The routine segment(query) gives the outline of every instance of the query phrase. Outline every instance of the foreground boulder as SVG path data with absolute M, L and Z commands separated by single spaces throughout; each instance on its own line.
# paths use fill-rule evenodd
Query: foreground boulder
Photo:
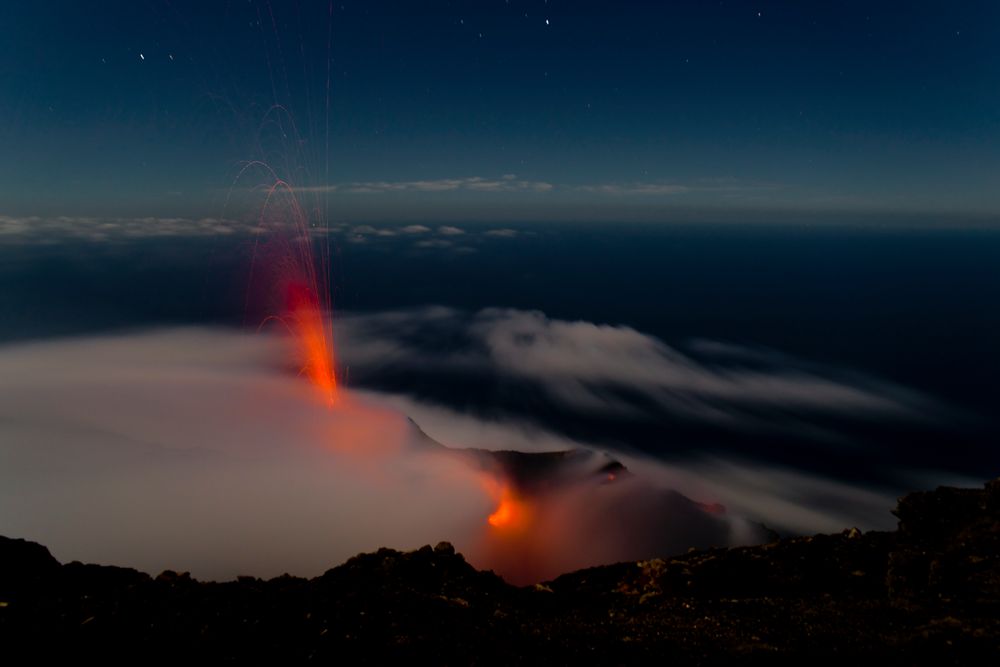
M 888 586 L 891 595 L 900 598 L 925 601 L 937 599 L 986 604 L 1000 600 L 1000 479 L 987 483 L 983 490 L 949 488 L 943 487 L 931 492 L 912 493 L 901 499 L 894 513 L 899 519 L 898 544 L 889 557 Z
M 587 569 L 524 589 L 511 586 L 492 573 L 476 571 L 448 543 L 404 553 L 388 549 L 360 555 L 312 580 L 284 576 L 266 581 L 246 577 L 227 583 L 198 582 L 185 573 L 165 572 L 155 579 L 133 570 L 78 564 L 60 565 L 43 546 L 0 537 L 0 643 L 5 658 L 34 662 L 99 658 L 104 662 L 335 662 L 377 664 L 404 659 L 439 664 L 581 663 L 801 663 L 841 664 L 862 657 L 888 664 L 1000 664 L 1000 480 L 979 489 L 942 489 L 905 496 L 898 505 L 899 529 L 893 533 L 856 531 L 776 541 L 763 546 L 695 551 L 678 556 Z

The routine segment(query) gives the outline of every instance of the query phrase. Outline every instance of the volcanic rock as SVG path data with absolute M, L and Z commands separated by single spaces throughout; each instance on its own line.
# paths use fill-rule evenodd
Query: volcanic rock
M 491 572 L 476 571 L 448 542 L 406 553 L 388 549 L 357 556 L 311 581 L 286 575 L 266 581 L 245 576 L 227 583 L 199 582 L 188 575 L 166 572 L 154 579 L 133 570 L 72 563 L 61 566 L 42 545 L 0 537 L 0 645 L 5 664 L 59 660 L 143 663 L 214 662 L 337 662 L 371 664 L 400 661 L 441 664 L 669 663 L 687 665 L 727 663 L 836 664 L 867 658 L 882 664 L 997 664 L 1000 659 L 1000 480 L 979 489 L 941 489 L 904 496 L 898 504 L 899 529 L 894 533 L 857 531 L 782 540 L 756 547 L 701 550 L 656 559 L 591 568 L 528 587 L 513 587 Z
M 61 565 L 44 546 L 21 539 L 11 539 L 0 535 L 0 600 L 5 601 L 18 595 L 40 590 L 50 584 L 53 578 L 59 574 Z

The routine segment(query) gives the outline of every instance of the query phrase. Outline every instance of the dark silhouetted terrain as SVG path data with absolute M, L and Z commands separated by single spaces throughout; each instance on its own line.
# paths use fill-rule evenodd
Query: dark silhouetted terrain
M 422 661 L 430 664 L 611 663 L 709 664 L 721 661 L 745 663 L 840 664 L 861 656 L 878 659 L 874 664 L 997 664 L 1000 659 L 1000 479 L 980 489 L 940 488 L 903 497 L 898 505 L 899 529 L 891 533 L 849 531 L 780 541 L 764 546 L 696 551 L 671 558 L 611 565 L 570 573 L 545 584 L 522 588 L 510 586 L 493 573 L 476 571 L 446 543 L 406 553 L 386 549 L 360 555 L 312 580 L 285 576 L 266 581 L 250 578 L 224 583 L 201 582 L 168 571 L 154 578 L 131 569 L 57 562 L 44 546 L 0 537 L 0 636 L 5 664 L 39 664 L 44 660 L 123 662 L 268 662 L 381 663 L 392 660 Z

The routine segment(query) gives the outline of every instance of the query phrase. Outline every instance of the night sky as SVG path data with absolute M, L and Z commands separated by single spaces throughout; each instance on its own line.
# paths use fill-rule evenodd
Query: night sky
M 1000 9 L 994 2 L 871 3 L 494 1 L 474 2 L 308 2 L 146 0 L 95 5 L 67 2 L 6 3 L 0 11 L 0 153 L 0 198 L 6 215 L 218 215 L 240 161 L 259 157 L 288 168 L 282 174 L 299 186 L 330 189 L 330 218 L 347 221 L 416 219 L 509 220 L 777 221 L 971 225 L 991 224 L 1000 209 L 1000 40 L 995 38 Z M 260 139 L 269 129 L 267 110 L 277 104 L 288 110 L 284 142 L 278 150 Z

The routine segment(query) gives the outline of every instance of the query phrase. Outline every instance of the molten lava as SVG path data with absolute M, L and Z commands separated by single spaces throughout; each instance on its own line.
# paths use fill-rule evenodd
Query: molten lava
M 336 402 L 338 392 L 333 353 L 332 335 L 325 319 L 323 309 L 314 291 L 306 284 L 294 282 L 288 285 L 286 299 L 288 311 L 286 321 L 297 343 L 302 361 L 302 372 L 321 392 L 330 405 Z
M 295 189 L 262 162 L 253 162 L 274 179 L 258 211 L 258 235 L 254 243 L 247 286 L 246 319 L 251 319 L 250 305 L 252 300 L 261 318 L 258 330 L 270 322 L 280 322 L 288 331 L 297 350 L 300 371 L 321 393 L 325 402 L 331 407 L 339 399 L 331 320 L 330 267 L 328 254 L 324 254 L 313 235 L 325 233 L 325 227 L 318 228 L 298 200 Z
M 495 527 L 503 527 L 511 522 L 516 512 L 513 502 L 508 500 L 503 500 L 497 510 L 488 517 L 488 522 Z
M 526 502 L 518 498 L 509 485 L 504 485 L 501 490 L 498 507 L 487 519 L 488 523 L 495 528 L 503 530 L 520 530 L 528 525 L 530 518 L 530 508 Z

